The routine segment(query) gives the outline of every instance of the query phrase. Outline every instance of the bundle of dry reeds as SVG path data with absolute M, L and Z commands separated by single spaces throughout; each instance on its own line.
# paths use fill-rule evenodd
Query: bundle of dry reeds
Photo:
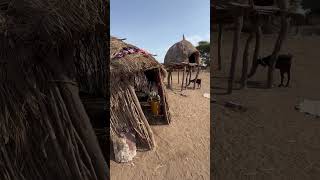
M 3 164 L 0 167 L 0 179 L 9 180 L 32 179 L 36 180 L 49 179 L 74 179 L 85 180 L 98 179 L 105 177 L 106 165 L 103 165 L 103 158 L 100 159 L 98 146 L 93 144 L 96 140 L 88 118 L 78 96 L 78 88 L 72 84 L 68 83 L 57 83 L 53 81 L 53 74 L 48 70 L 44 64 L 38 66 L 22 67 L 28 76 L 27 81 L 23 83 L 23 88 L 19 88 L 15 85 L 22 82 L 9 81 L 0 85 L 0 101 L 1 105 L 0 112 L 0 160 Z
M 107 81 L 107 65 L 106 61 L 108 44 L 107 43 L 106 37 L 103 37 L 92 34 L 88 34 L 76 43 L 75 56 L 74 61 L 75 59 L 76 75 L 77 81 L 79 82 L 80 90 L 85 92 L 89 94 L 92 94 L 96 96 L 106 97 L 106 93 L 107 89 L 106 85 Z
M 154 148 L 155 144 L 152 131 L 146 118 L 142 110 L 138 99 L 135 93 L 133 86 L 124 83 L 120 83 L 115 86 L 111 86 L 111 92 L 115 92 L 111 96 L 110 103 L 111 101 L 110 108 L 110 113 L 111 117 L 110 122 L 111 131 L 110 129 L 111 137 L 115 136 L 119 137 L 121 132 L 129 130 L 135 132 L 137 138 L 140 142 L 139 143 L 141 146 L 137 148 L 140 150 L 148 149 L 147 150 Z

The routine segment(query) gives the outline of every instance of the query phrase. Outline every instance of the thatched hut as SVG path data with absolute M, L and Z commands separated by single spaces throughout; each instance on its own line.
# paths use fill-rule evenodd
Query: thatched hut
M 168 50 L 165 56 L 164 63 L 167 66 L 184 63 L 193 63 L 200 64 L 200 54 L 198 50 L 193 46 L 191 42 L 187 41 L 183 35 L 183 39 L 180 41 L 171 46 Z
M 106 9 L 107 2 L 100 0 L 89 1 L 81 0 L 66 1 L 62 0 L 30 0 L 26 1 L 1 1 L 0 6 L 0 62 L 2 71 L 0 85 L 0 180 L 7 180 L 45 180 L 64 179 L 93 180 L 108 179 L 108 167 L 100 147 L 89 117 L 80 97 L 80 91 L 101 98 L 105 96 L 107 75 L 105 64 L 107 57 L 107 37 L 105 33 L 106 27 L 103 20 L 107 13 Z
M 110 48 L 111 57 L 110 68 L 110 76 L 111 98 L 110 102 L 111 124 L 111 138 L 115 145 L 116 141 L 116 138 L 121 136 L 121 133 L 128 132 L 135 134 L 138 150 L 149 150 L 154 148 L 155 144 L 152 131 L 149 124 L 170 124 L 170 116 L 165 89 L 163 84 L 163 80 L 166 71 L 163 69 L 162 65 L 155 60 L 152 55 L 149 54 L 132 45 L 126 43 L 114 37 L 111 37 Z M 160 97 L 160 113 L 157 115 L 152 114 L 150 110 L 150 106 L 148 102 L 148 94 L 152 91 L 156 92 Z M 128 51 L 132 50 L 133 52 L 129 54 L 124 54 L 123 51 Z
M 182 90 L 187 87 L 190 83 L 193 68 L 197 66 L 198 66 L 197 75 L 196 73 L 195 80 L 199 77 L 198 76 L 200 69 L 200 52 L 193 46 L 191 42 L 187 41 L 183 34 L 183 39 L 170 47 L 165 55 L 164 64 L 169 73 L 168 76 L 168 87 L 171 88 L 172 86 L 172 71 L 177 70 L 178 72 L 178 84 L 179 82 L 179 70 L 183 68 L 183 73 L 181 90 Z M 185 77 L 185 73 L 188 69 L 188 73 Z M 185 86 L 184 85 L 184 81 L 186 81 Z M 196 80 L 194 83 L 194 87 L 195 89 L 195 84 Z

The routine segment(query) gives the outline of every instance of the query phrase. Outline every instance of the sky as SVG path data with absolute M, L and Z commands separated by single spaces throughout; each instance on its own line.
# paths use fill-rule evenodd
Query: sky
M 209 41 L 210 37 L 210 0 L 110 0 L 110 27 L 111 35 L 120 38 L 126 38 L 126 42 L 134 45 L 146 50 L 152 54 L 156 54 L 155 58 L 160 62 L 162 62 L 168 49 L 175 43 L 181 40 L 184 33 L 186 39 L 195 45 L 200 41 Z

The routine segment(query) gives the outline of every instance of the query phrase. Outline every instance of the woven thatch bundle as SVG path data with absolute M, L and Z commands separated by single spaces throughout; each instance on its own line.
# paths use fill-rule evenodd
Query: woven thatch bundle
M 166 65 L 184 63 L 189 63 L 189 57 L 194 54 L 196 54 L 196 59 L 197 57 L 196 63 L 200 64 L 199 55 L 199 51 L 193 46 L 191 42 L 187 41 L 183 36 L 183 40 L 180 41 L 176 43 L 172 46 L 170 47 L 165 56 L 164 63 Z

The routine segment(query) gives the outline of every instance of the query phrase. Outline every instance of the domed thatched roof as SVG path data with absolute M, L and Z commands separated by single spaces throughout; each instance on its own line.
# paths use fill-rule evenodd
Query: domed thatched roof
M 134 73 L 145 71 L 151 69 L 157 68 L 161 68 L 162 73 L 165 74 L 164 70 L 161 65 L 152 55 L 148 55 L 146 56 L 142 54 L 137 53 L 133 54 L 128 54 L 121 58 L 116 58 L 117 53 L 121 51 L 124 48 L 137 48 L 137 47 L 130 44 L 128 44 L 114 37 L 110 37 L 110 55 L 111 59 L 110 64 L 110 71 L 112 76 L 128 76 Z
M 200 64 L 199 63 L 199 51 L 193 46 L 191 42 L 187 41 L 183 35 L 183 40 L 174 44 L 174 45 L 170 47 L 165 56 L 164 63 L 165 65 L 176 64 L 185 63 L 189 63 L 189 57 L 193 55 L 197 55 L 195 57 L 196 59 L 194 63 Z

